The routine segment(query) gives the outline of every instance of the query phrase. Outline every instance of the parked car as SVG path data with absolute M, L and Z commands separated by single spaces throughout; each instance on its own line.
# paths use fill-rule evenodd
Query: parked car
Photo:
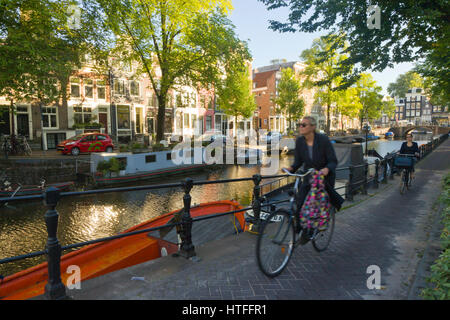
M 212 131 L 208 131 L 203 134 L 195 139 L 196 141 L 209 142 L 213 142 L 217 140 L 221 140 L 225 145 L 227 137 L 224 135 L 223 135 L 221 131 L 213 130 Z
M 63 154 L 71 154 L 75 156 L 79 155 L 80 153 L 101 152 L 113 152 L 114 146 L 111 138 L 107 134 L 97 133 L 87 133 L 78 135 L 61 142 L 57 147 L 57 151 Z
M 266 142 L 267 144 L 271 144 L 272 141 L 280 141 L 282 137 L 281 133 L 276 131 L 269 131 L 267 134 L 262 136 L 261 138 L 261 142 Z

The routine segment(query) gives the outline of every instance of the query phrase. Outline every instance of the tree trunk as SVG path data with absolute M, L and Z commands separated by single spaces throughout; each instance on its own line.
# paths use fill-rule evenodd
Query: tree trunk
M 158 104 L 157 125 L 156 140 L 159 144 L 160 141 L 164 139 L 165 119 L 165 107 L 167 96 L 167 92 L 162 92 L 157 96 L 158 98 Z
M 330 112 L 331 107 L 329 103 L 327 106 L 327 119 L 326 132 L 329 137 L 330 135 L 330 129 L 331 125 Z
M 14 106 L 13 99 L 11 99 L 10 110 L 11 127 L 11 135 L 13 135 L 15 131 L 14 113 Z

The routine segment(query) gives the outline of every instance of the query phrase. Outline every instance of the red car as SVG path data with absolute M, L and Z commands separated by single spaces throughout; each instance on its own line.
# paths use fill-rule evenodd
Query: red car
M 63 154 L 71 154 L 75 156 L 79 155 L 80 153 L 99 152 L 113 152 L 114 146 L 111 138 L 107 134 L 97 133 L 87 133 L 73 137 L 61 142 L 57 147 L 57 151 Z

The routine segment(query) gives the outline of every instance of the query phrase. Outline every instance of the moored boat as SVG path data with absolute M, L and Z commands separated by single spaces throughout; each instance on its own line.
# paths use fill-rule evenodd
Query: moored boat
M 394 138 L 394 133 L 390 131 L 385 133 L 385 138 Z
M 77 266 L 81 269 L 80 282 L 112 272 L 164 256 L 178 251 L 178 244 L 152 236 L 146 232 L 134 235 L 103 242 L 92 244 L 62 256 L 60 265 L 62 281 L 65 285 L 71 274 L 66 272 L 70 266 Z M 32 298 L 43 294 L 48 278 L 48 266 L 46 262 L 6 277 L 0 284 L 0 299 L 11 300 L 19 300 Z M 224 200 L 205 203 L 192 207 L 190 213 L 193 218 L 243 209 L 237 201 Z M 124 233 L 148 229 L 172 223 L 183 210 L 176 210 L 142 223 L 123 232 Z M 242 231 L 246 231 L 246 226 L 243 212 L 234 214 L 238 222 L 235 227 Z M 167 232 L 167 230 L 161 229 L 160 234 Z
M 16 185 L 12 185 L 7 188 L 0 189 L 0 197 L 22 196 L 31 195 L 41 194 L 44 189 L 48 187 L 54 187 L 60 190 L 60 191 L 64 191 L 68 189 L 75 184 L 71 180 L 70 182 L 66 182 L 50 184 L 43 187 L 41 186 L 24 185 L 22 186 Z

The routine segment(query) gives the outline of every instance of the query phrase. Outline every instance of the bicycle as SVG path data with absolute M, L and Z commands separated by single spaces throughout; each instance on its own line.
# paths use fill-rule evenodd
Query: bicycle
M 409 154 L 398 154 L 396 158 L 395 157 L 394 166 L 395 166 L 402 169 L 401 175 L 400 190 L 400 194 L 402 195 L 406 192 L 407 188 L 409 190 L 411 186 L 412 182 L 411 177 L 411 168 L 412 168 L 415 155 Z
M 266 218 L 262 217 L 256 247 L 257 262 L 260 269 L 263 273 L 270 277 L 274 277 L 280 274 L 287 265 L 296 246 L 307 244 L 302 241 L 304 231 L 306 236 L 312 243 L 315 250 L 319 252 L 326 250 L 331 240 L 334 231 L 335 221 L 335 208 L 331 206 L 329 217 L 328 226 L 325 230 L 319 231 L 319 229 L 304 229 L 301 227 L 299 214 L 300 208 L 297 209 L 297 201 L 299 184 L 302 177 L 304 184 L 306 179 L 315 169 L 311 169 L 303 174 L 293 174 L 286 170 L 284 170 L 287 174 L 296 177 L 293 189 L 289 192 L 290 198 L 289 210 L 281 208 L 268 215 Z M 295 232 L 297 225 L 300 232 Z

